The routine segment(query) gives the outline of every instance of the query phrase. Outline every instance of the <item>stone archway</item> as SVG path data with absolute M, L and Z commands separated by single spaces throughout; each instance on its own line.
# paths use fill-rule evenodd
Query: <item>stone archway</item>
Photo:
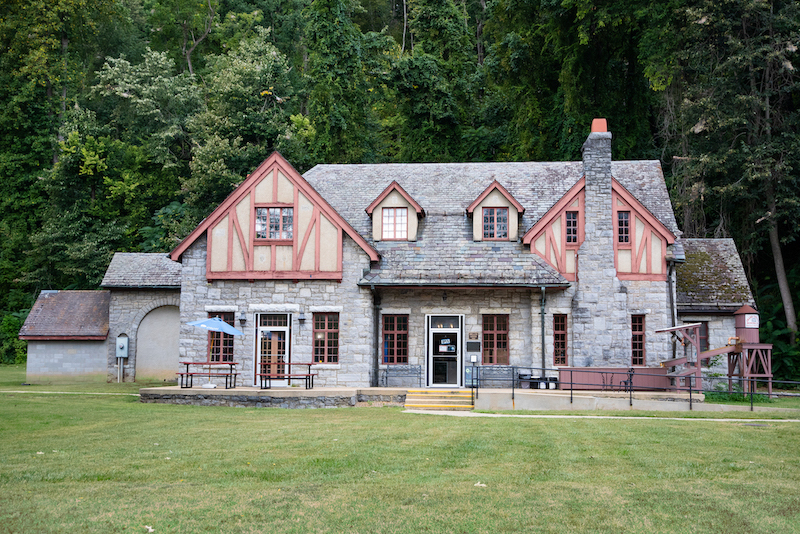
M 179 346 L 180 312 L 178 306 L 165 305 L 152 309 L 143 317 L 138 327 L 136 337 L 136 381 L 151 379 L 175 381 L 179 358 Z

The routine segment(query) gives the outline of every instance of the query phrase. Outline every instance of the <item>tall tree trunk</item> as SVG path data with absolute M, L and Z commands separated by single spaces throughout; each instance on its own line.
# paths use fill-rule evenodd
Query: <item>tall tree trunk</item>
M 790 342 L 792 346 L 796 346 L 797 321 L 792 296 L 787 277 L 784 264 L 777 225 L 777 221 L 775 220 L 776 204 L 774 193 L 771 189 L 767 192 L 769 207 L 771 214 L 767 221 L 769 225 L 769 239 L 773 255 L 776 276 L 784 308 L 784 312 L 786 317 L 787 327 L 791 330 L 790 337 Z

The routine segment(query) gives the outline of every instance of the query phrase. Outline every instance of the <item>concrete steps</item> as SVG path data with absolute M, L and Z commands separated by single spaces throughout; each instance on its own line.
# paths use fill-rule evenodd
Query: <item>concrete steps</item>
M 406 396 L 405 408 L 420 410 L 443 410 L 466 411 L 472 410 L 474 407 L 471 394 L 469 390 L 429 389 L 422 390 L 418 389 L 409 389 Z

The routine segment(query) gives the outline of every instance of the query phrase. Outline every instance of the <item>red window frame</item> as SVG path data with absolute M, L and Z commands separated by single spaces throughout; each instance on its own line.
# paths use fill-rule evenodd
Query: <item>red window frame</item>
M 509 219 L 508 208 L 499 208 L 483 208 L 483 239 L 490 240 L 508 240 L 508 235 Z M 500 221 L 498 215 L 504 214 L 504 223 Z
M 339 347 L 339 313 L 326 312 L 313 314 L 314 327 L 313 331 L 314 347 L 314 363 L 338 363 Z
M 408 364 L 408 315 L 383 315 L 383 363 L 388 365 L 399 364 L 403 365 Z
M 623 244 L 630 244 L 630 219 L 631 211 L 617 211 L 618 215 L 617 234 L 618 243 Z
M 234 353 L 234 336 L 221 332 L 208 331 L 208 361 L 213 362 L 232 362 Z M 235 313 L 231 312 L 209 312 L 208 318 L 218 317 L 230 325 L 234 326 Z
M 509 315 L 505 314 L 499 315 L 482 315 L 483 346 L 482 349 L 482 365 L 509 365 L 509 349 L 508 344 L 509 322 Z
M 382 236 L 382 240 L 408 240 L 408 208 L 404 207 L 386 208 L 382 208 L 382 227 L 381 232 Z M 387 225 L 387 219 L 391 220 Z M 392 231 L 387 232 L 388 228 Z
M 567 359 L 567 314 L 553 314 L 554 345 L 553 360 L 555 366 L 565 366 L 568 364 Z
M 566 228 L 566 243 L 578 243 L 578 211 L 567 211 L 565 216 Z
M 256 240 L 289 241 L 293 240 L 293 230 L 294 220 L 293 207 L 289 206 L 257 206 L 255 213 L 255 222 L 254 235 Z
M 632 344 L 631 346 L 632 352 L 631 365 L 637 366 L 641 366 L 645 365 L 645 359 L 646 355 L 645 350 L 645 315 L 631 315 Z

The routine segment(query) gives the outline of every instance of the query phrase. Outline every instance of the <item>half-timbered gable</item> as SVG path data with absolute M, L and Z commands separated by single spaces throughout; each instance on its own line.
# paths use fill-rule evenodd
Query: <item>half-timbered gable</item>
M 378 254 L 305 180 L 277 151 L 266 160 L 200 225 L 170 254 L 174 261 L 201 235 L 207 234 L 207 255 L 206 276 L 208 280 L 219 279 L 342 279 L 342 241 L 345 234 L 349 235 L 369 256 L 372 261 L 377 261 Z
M 575 281 L 578 267 L 577 262 L 577 251 L 585 239 L 584 224 L 585 180 L 581 178 L 523 237 L 523 243 L 531 246 L 531 252 L 537 254 L 552 266 L 569 281 Z
M 612 183 L 612 203 L 613 209 L 615 265 L 619 279 L 636 280 L 667 280 L 667 246 L 675 243 L 675 236 L 630 193 L 615 179 Z

